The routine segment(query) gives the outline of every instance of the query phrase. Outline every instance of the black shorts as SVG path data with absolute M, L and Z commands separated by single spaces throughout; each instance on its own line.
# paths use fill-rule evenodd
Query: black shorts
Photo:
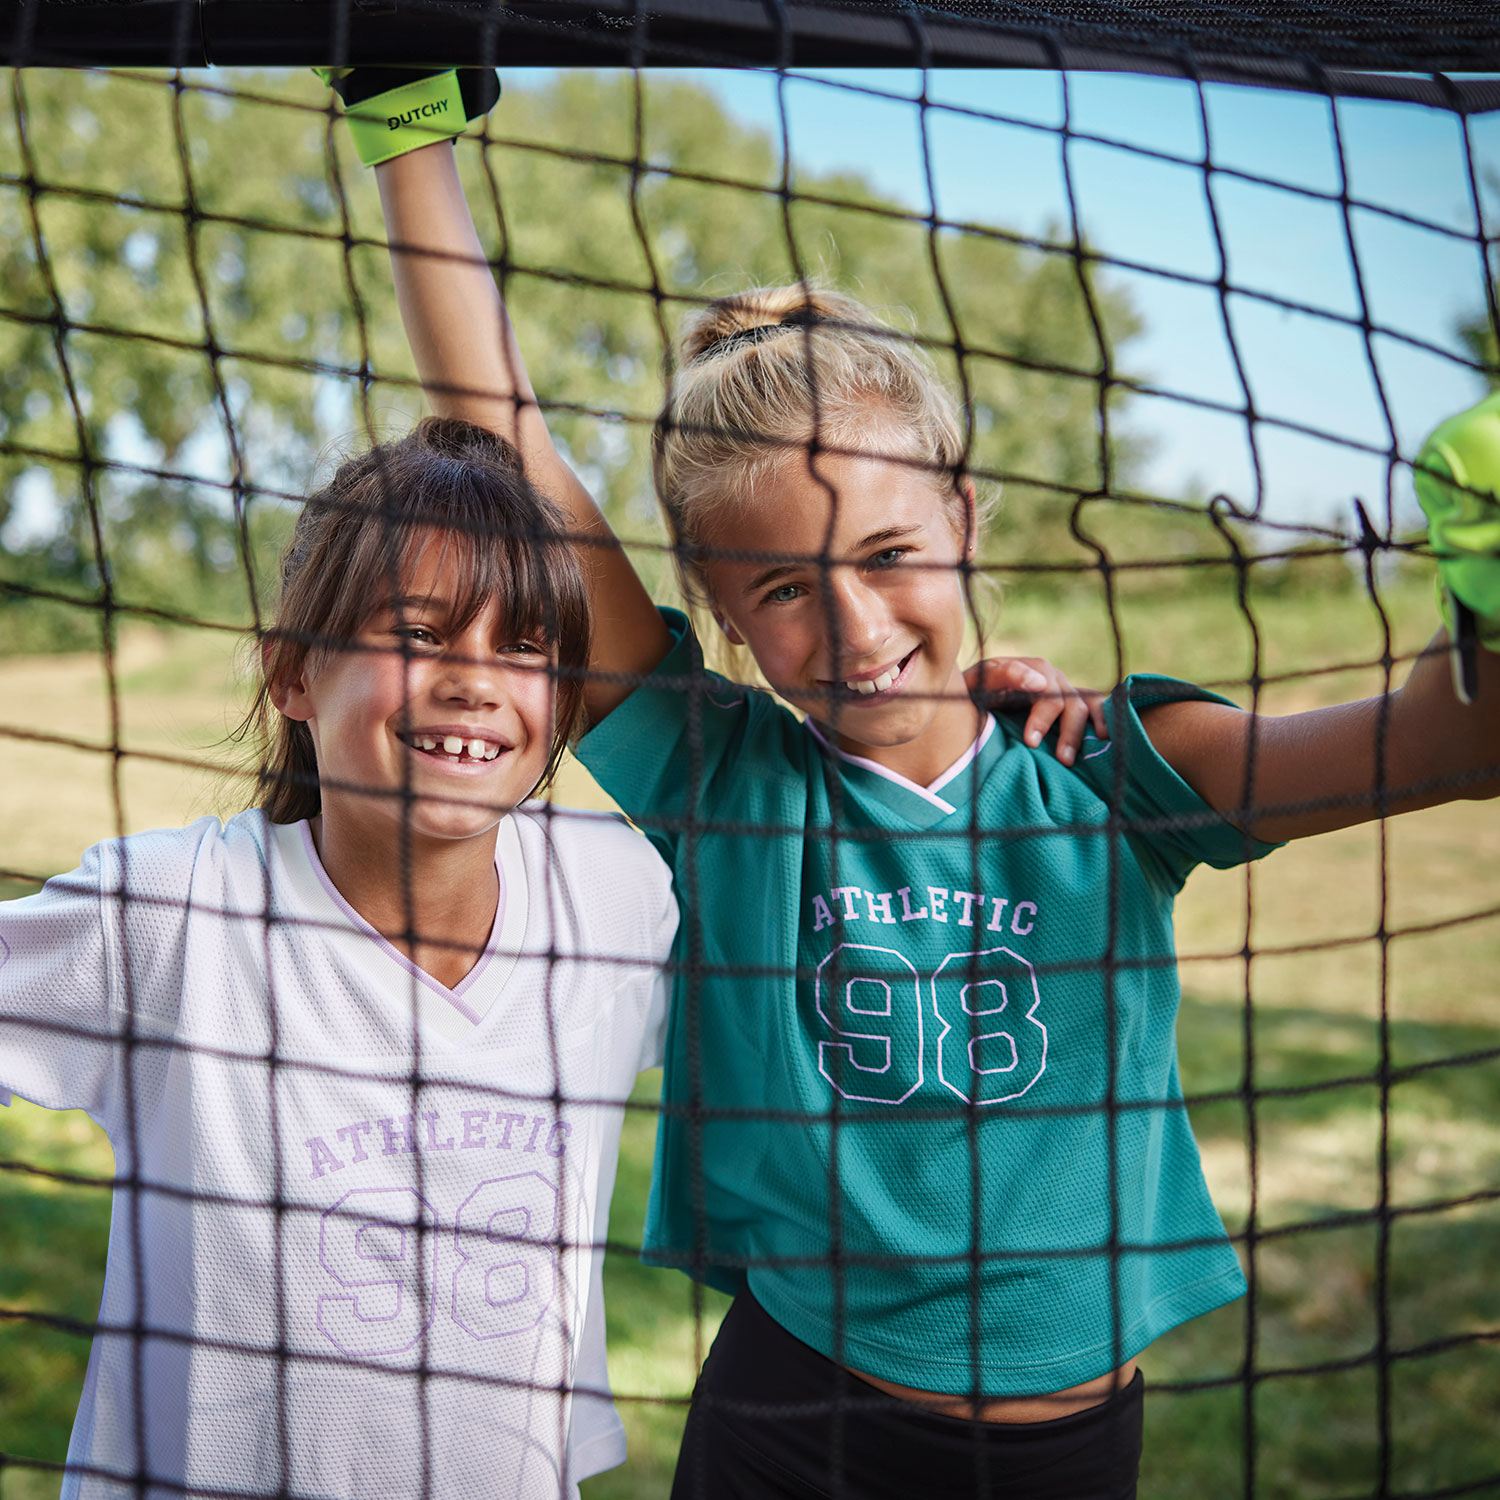
M 983 1423 L 935 1414 L 887 1394 L 850 1374 L 785 1331 L 746 1293 L 731 1308 L 709 1354 L 695 1391 L 672 1490 L 672 1500 L 910 1500 L 923 1496 L 979 1500 L 1134 1500 L 1141 1449 L 1144 1381 L 1141 1375 L 1098 1407 L 1036 1423 Z

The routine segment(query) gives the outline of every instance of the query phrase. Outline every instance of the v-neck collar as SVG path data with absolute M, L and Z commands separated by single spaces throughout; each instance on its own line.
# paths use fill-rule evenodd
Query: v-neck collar
M 414 1000 L 419 1024 L 453 1044 L 469 1041 L 489 1013 L 514 968 L 524 940 L 529 904 L 523 856 L 513 817 L 508 815 L 498 827 L 495 859 L 499 891 L 496 913 L 483 953 L 457 986 L 450 989 L 418 966 L 372 926 L 342 895 L 323 868 L 307 822 L 291 825 L 272 825 L 272 834 L 289 877 L 304 906 L 324 912 L 328 927 L 359 941 L 361 968 L 368 976 L 372 987 L 402 1019 L 409 1021 Z
M 996 723 L 993 716 L 986 716 L 982 728 L 973 742 L 945 771 L 924 787 L 873 760 L 848 753 L 832 742 L 811 719 L 804 720 L 805 727 L 827 752 L 858 774 L 850 777 L 908 821 L 928 828 L 954 814 L 970 800 L 976 780 L 981 781 L 996 750 Z M 976 759 L 982 763 L 974 768 Z

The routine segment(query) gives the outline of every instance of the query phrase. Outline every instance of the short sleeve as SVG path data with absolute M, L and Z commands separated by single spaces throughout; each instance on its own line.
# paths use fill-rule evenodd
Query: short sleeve
M 670 961 L 679 921 L 678 906 L 668 877 L 662 883 L 660 910 L 651 938 L 649 957 L 656 966 L 650 982 L 650 992 L 645 1015 L 638 1071 L 663 1065 L 668 1016 L 672 987 Z
M 118 1025 L 110 1003 L 110 959 L 105 930 L 102 882 L 110 845 L 89 849 L 78 871 L 51 879 L 36 895 L 0 904 L 0 1093 L 18 1095 L 46 1108 L 82 1108 L 99 1120 L 108 1110 Z
M 728 782 L 787 777 L 804 734 L 798 721 L 764 692 L 735 683 L 705 668 L 700 646 L 687 620 L 678 610 L 660 611 L 675 641 L 655 670 L 576 747 L 579 759 L 672 865 L 676 863 L 677 846 L 685 828 L 709 823 L 713 809 L 738 808 L 740 803 Z
M 1140 717 L 1144 710 L 1170 702 L 1197 701 L 1228 704 L 1228 699 L 1187 683 L 1154 675 L 1132 675 L 1117 687 L 1105 705 L 1109 741 L 1087 740 L 1076 768 L 1110 807 L 1118 807 L 1125 833 L 1149 869 L 1175 892 L 1198 863 L 1224 870 L 1262 857 L 1280 845 L 1260 841 L 1234 825 L 1203 800 L 1155 749 Z

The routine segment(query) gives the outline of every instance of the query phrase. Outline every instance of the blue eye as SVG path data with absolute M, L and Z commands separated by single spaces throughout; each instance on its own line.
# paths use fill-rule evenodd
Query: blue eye
M 801 590 L 800 585 L 792 584 L 783 584 L 772 589 L 765 595 L 765 602 L 772 603 L 789 603 L 799 597 Z
M 889 568 L 898 564 L 904 557 L 909 549 L 902 547 L 891 547 L 875 554 L 869 559 L 869 566 L 876 568 Z

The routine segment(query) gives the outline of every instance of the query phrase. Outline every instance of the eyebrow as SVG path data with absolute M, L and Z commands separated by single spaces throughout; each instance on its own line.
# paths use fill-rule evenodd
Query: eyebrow
M 387 599 L 381 607 L 394 614 L 415 614 L 452 611 L 452 601 L 441 596 L 429 595 L 427 596 L 397 596 Z
M 804 556 L 795 559 L 779 561 L 754 576 L 745 587 L 745 593 L 756 592 L 770 584 L 790 575 L 811 564 L 820 562 L 821 558 Z M 848 556 L 855 557 L 887 543 L 909 537 L 924 530 L 919 522 L 882 528 L 866 535 L 851 549 Z

